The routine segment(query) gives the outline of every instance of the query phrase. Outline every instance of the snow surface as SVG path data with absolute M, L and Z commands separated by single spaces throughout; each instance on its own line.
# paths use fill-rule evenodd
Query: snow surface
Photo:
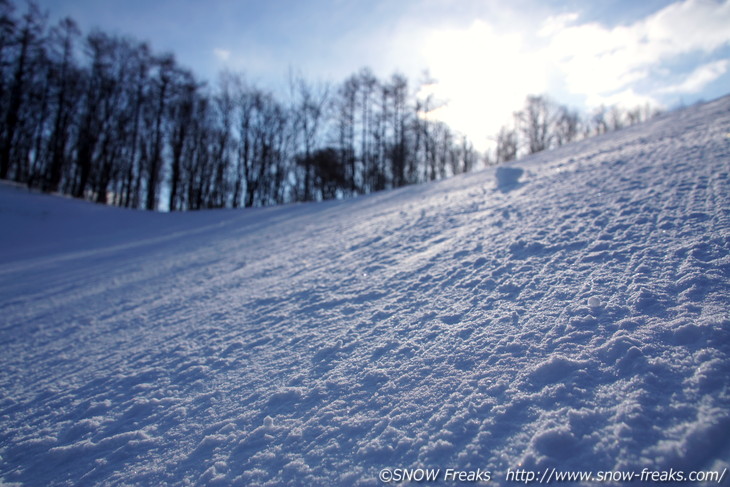
M 730 98 L 725 98 L 637 126 L 531 157 L 509 169 L 491 169 L 435 183 L 341 201 L 251 210 L 164 214 L 136 212 L 28 192 L 5 183 L 0 188 L 0 482 L 29 485 L 379 485 L 378 472 L 383 467 L 423 467 L 491 470 L 493 485 L 505 484 L 506 469 L 556 467 L 563 470 L 720 469 L 730 464 Z

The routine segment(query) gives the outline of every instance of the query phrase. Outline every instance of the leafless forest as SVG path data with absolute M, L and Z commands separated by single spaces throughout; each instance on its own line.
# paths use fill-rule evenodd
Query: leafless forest
M 604 106 L 585 116 L 542 95 L 527 95 L 523 108 L 514 114 L 514 121 L 493 137 L 494 148 L 480 154 L 467 138 L 431 116 L 434 109 L 448 101 L 420 95 L 423 82 L 413 83 L 399 73 L 382 80 L 366 67 L 338 83 L 314 83 L 295 73 L 289 76 L 287 94 L 276 93 L 248 82 L 244 73 L 223 72 L 213 84 L 201 81 L 192 71 L 178 64 L 172 53 L 159 53 L 146 43 L 96 30 L 84 35 L 70 17 L 50 26 L 45 13 L 32 3 L 17 6 L 8 0 L 0 0 L 0 178 L 13 180 L 49 192 L 58 192 L 101 203 L 151 210 L 162 209 L 177 210 L 248 207 L 339 198 L 448 177 L 487 164 L 503 162 L 645 120 L 656 112 L 649 106 L 628 110 Z

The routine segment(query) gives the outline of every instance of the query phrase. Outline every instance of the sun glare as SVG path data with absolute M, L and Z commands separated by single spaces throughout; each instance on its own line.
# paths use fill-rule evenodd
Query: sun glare
M 521 34 L 513 33 L 499 33 L 484 21 L 476 20 L 465 30 L 454 29 L 433 31 L 424 44 L 422 54 L 436 82 L 430 89 L 435 98 L 444 104 L 431 114 L 469 137 L 478 149 L 482 150 L 491 145 L 490 137 L 497 133 L 501 126 L 511 122 L 511 113 L 520 107 L 527 93 L 541 93 L 547 89 L 547 78 L 544 62 L 539 56 L 526 50 Z

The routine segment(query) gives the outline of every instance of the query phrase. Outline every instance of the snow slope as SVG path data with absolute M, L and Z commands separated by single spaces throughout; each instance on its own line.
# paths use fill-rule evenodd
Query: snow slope
M 637 126 L 532 157 L 507 168 L 494 168 L 444 181 L 345 201 L 251 210 L 166 214 L 133 212 L 0 186 L 0 482 L 29 485 L 378 485 L 381 468 L 422 467 L 490 470 L 493 485 L 508 484 L 508 469 L 559 470 L 725 469 L 730 462 L 730 100 L 726 97 Z

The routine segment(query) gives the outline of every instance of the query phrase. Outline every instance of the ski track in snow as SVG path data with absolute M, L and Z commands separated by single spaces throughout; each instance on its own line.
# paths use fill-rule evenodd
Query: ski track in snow
M 528 158 L 505 169 L 493 168 L 444 181 L 342 201 L 241 211 L 224 210 L 183 214 L 139 213 L 32 193 L 4 184 L 0 192 L 0 481 L 29 485 L 380 485 L 377 474 L 382 467 L 423 467 L 491 470 L 494 484 L 504 484 L 507 468 L 582 470 L 728 468 L 730 419 L 730 97 Z

